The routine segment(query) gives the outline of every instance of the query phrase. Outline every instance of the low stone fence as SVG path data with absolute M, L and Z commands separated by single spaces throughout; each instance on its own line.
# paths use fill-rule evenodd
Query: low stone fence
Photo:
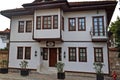
M 110 65 L 109 63 L 110 67 L 110 75 L 114 74 L 113 73 L 114 70 L 119 78 L 120 76 L 120 58 L 118 58 L 118 56 L 119 52 L 118 52 L 117 48 L 109 48 L 109 59 Z

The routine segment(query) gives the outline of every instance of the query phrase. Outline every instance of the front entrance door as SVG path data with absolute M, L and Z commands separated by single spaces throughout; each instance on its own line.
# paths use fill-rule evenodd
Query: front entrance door
M 57 62 L 57 48 L 50 48 L 49 51 L 49 67 L 55 67 L 55 65 Z

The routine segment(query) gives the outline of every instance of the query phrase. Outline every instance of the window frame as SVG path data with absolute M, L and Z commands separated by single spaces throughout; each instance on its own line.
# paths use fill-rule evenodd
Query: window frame
M 79 17 L 78 20 L 78 31 L 86 31 L 86 18 L 84 17 Z M 84 22 L 81 23 L 84 23 L 84 26 L 79 25 L 81 24 L 79 20 L 81 19 L 84 19 Z M 84 28 L 83 30 L 82 28 L 83 26 Z M 81 30 L 80 28 L 81 27 Z
M 24 52 L 23 54 L 24 50 L 24 47 L 17 47 L 17 59 L 23 59 L 23 58 Z M 19 51 L 19 48 L 22 48 L 22 52 L 21 50 L 22 53 L 22 56 L 19 55 L 21 55 Z
M 105 32 L 104 21 L 104 16 L 93 16 L 93 21 L 92 19 L 93 25 L 93 35 L 96 36 L 95 34 L 97 34 L 97 36 L 105 36 Z M 100 25 L 99 18 L 102 18 L 102 35 L 100 35 L 101 31 L 100 33 L 100 27 L 99 23 Z M 98 30 L 97 28 L 98 33 L 95 32 L 96 28 L 95 30 L 95 26 L 94 23 L 95 25 L 94 21 L 95 17 L 97 20 L 97 26 Z
M 78 51 L 79 57 L 79 62 L 87 62 L 87 48 L 85 47 L 81 47 L 77 48 L 79 49 Z M 80 53 L 80 49 L 85 49 L 84 50 L 86 51 L 84 52 L 82 51 L 82 54 L 85 54 L 85 60 L 82 60 L 80 55 L 81 53 Z M 82 57 L 83 57 L 83 56 L 82 55 Z
M 76 30 L 76 18 L 68 18 L 68 21 L 69 31 L 77 31 Z M 70 20 L 73 19 L 75 21 L 72 21 L 72 25 L 74 22 L 75 26 L 74 25 L 75 28 L 72 30 L 70 28 Z
M 103 62 L 103 48 L 101 47 L 94 47 L 94 61 L 97 62 Z M 97 59 L 96 52 L 97 54 L 96 49 L 101 49 L 101 57 L 99 56 L 97 57 L 102 59 L 100 60 L 102 61 L 97 61 Z
M 77 58 L 76 47 L 69 47 L 68 49 L 69 57 L 69 61 L 74 62 L 78 61 L 77 60 Z M 75 49 L 75 60 L 71 60 L 70 55 L 70 49 Z M 73 55 L 73 54 L 72 53 L 72 55 Z
M 24 59 L 29 60 L 31 59 L 31 47 L 26 47 L 25 48 Z M 30 49 L 29 52 L 30 50 L 29 57 L 27 55 L 27 51 L 26 53 L 27 49 L 27 48 Z
M 53 15 L 53 29 L 58 29 L 58 15 Z M 55 17 L 57 17 L 57 23 L 54 22 L 56 21 Z M 57 25 L 57 27 L 54 26 Z
M 52 28 L 52 16 L 47 16 L 43 16 L 43 19 L 42 24 L 43 22 L 42 29 L 53 29 Z M 44 22 L 45 17 L 47 18 L 46 22 L 47 24 L 44 25 L 45 21 Z M 49 18 L 47 17 L 50 17 L 50 20 L 47 19 Z M 48 21 L 50 21 L 50 23 L 49 25 L 48 22 Z M 50 25 L 50 28 L 47 26 Z M 46 28 L 44 26 L 46 25 Z
M 48 48 L 43 48 L 43 56 L 43 60 L 48 60 Z M 47 55 L 44 54 L 47 50 Z
M 24 21 L 19 21 L 18 22 L 18 33 L 24 33 L 24 29 L 25 23 Z M 21 22 L 24 24 L 22 25 L 21 26 Z M 22 26 L 22 31 L 21 29 Z
M 26 22 L 26 32 L 33 32 L 32 31 L 32 20 L 27 20 Z M 27 24 L 28 22 L 31 22 L 31 29 Z M 30 31 L 29 30 L 28 28 L 30 28 Z M 28 30 L 29 31 L 27 31 L 27 30 Z
M 41 21 L 42 23 L 41 19 L 41 16 L 37 16 L 36 19 L 36 29 L 41 29 Z M 39 24 L 38 23 L 38 18 L 40 18 L 40 24 Z M 39 28 L 38 25 L 39 25 L 40 26 Z

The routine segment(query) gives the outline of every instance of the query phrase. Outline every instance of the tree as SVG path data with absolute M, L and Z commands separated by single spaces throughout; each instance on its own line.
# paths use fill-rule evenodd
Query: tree
M 118 16 L 117 19 L 115 22 L 111 23 L 110 29 L 110 33 L 111 31 L 115 36 L 115 43 L 118 49 L 119 54 L 118 57 L 120 57 L 120 18 Z

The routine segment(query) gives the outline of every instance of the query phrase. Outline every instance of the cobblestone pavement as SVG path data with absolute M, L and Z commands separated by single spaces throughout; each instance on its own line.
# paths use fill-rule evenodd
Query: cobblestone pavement
M 37 72 L 33 73 L 30 73 L 29 76 L 24 77 L 19 74 L 21 73 L 15 72 L 10 72 L 7 74 L 0 74 L 0 80 L 58 80 L 57 77 L 58 76 L 54 73 L 55 74 L 47 74 L 35 73 Z M 67 73 L 66 76 L 65 80 L 96 80 L 96 79 L 95 75 L 88 75 L 86 76 L 87 75 L 82 75 L 76 74 L 78 75 L 74 74 L 71 74 Z M 109 77 L 105 77 L 105 79 L 103 80 L 113 80 L 113 79 Z M 120 80 L 120 78 L 116 79 L 119 80 Z
M 57 75 L 55 74 L 43 74 L 37 73 L 33 73 L 31 74 L 30 72 L 29 76 L 23 77 L 24 76 L 20 76 L 20 73 L 10 72 L 7 74 L 0 74 L 0 80 L 58 80 L 57 77 Z M 95 80 L 95 77 L 93 76 L 82 76 L 76 75 L 66 74 L 66 76 L 65 80 Z

